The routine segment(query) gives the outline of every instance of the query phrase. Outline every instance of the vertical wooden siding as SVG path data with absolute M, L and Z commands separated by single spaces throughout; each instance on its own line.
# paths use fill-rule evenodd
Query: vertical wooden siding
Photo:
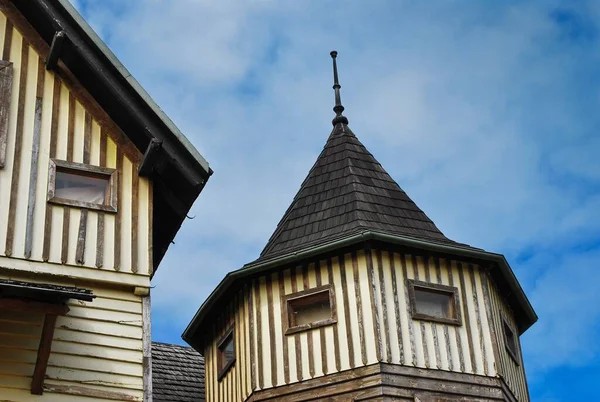
M 64 84 L 58 76 L 44 69 L 44 60 L 38 52 L 4 15 L 0 12 L 0 44 L 6 49 L 13 66 L 13 87 L 8 128 L 6 167 L 0 170 L 0 256 L 111 270 L 149 275 L 151 267 L 150 256 L 150 229 L 151 188 L 148 180 L 137 176 L 138 153 L 123 138 L 98 122 L 102 119 L 96 117 L 82 105 L 73 89 Z M 119 195 L 119 212 L 115 214 L 47 204 L 48 174 L 50 158 L 65 160 L 119 169 L 118 191 Z
M 444 258 L 394 253 L 383 250 L 374 250 L 372 254 L 376 294 L 381 295 L 375 311 L 381 318 L 382 334 L 381 339 L 384 345 L 381 361 L 397 364 L 490 376 L 495 376 L 494 355 L 489 325 L 487 318 L 480 271 L 478 266 Z M 406 282 L 411 279 L 450 286 L 458 288 L 462 320 L 460 326 L 411 319 Z
M 212 342 L 206 346 L 204 355 L 205 361 L 206 402 L 227 401 L 243 401 L 252 393 L 251 376 L 253 362 L 251 348 L 252 342 L 250 338 L 250 317 L 251 310 L 249 307 L 252 303 L 251 288 L 247 287 L 227 305 L 223 306 L 222 313 L 217 319 L 211 330 L 211 336 Z M 218 380 L 217 355 L 217 342 L 232 325 L 234 329 L 234 345 L 236 357 L 235 363 L 222 378 Z
M 70 311 L 67 315 L 58 318 L 45 383 L 44 401 L 81 401 L 86 394 L 98 395 L 85 400 L 108 400 L 107 394 L 119 400 L 142 400 L 143 387 L 142 380 L 142 311 L 141 298 L 125 291 L 94 287 L 93 292 L 98 296 L 93 302 L 73 301 L 69 303 Z M 0 311 L 0 394 L 4 399 L 24 401 L 40 399 L 30 395 L 31 379 L 35 364 L 43 319 L 42 315 L 16 313 L 8 311 Z M 59 285 L 73 285 L 62 283 L 55 283 Z
M 498 291 L 496 287 L 491 281 L 487 281 L 487 285 L 491 302 L 492 318 L 495 331 L 498 341 L 498 373 L 503 379 L 518 401 L 529 401 L 529 395 L 523 363 L 518 335 L 517 327 L 513 312 Z M 515 335 L 519 351 L 518 356 L 520 360 L 518 364 L 513 360 L 506 348 L 504 333 L 504 319 L 512 329 Z
M 253 366 L 249 389 L 261 390 L 322 376 L 328 374 L 381 362 L 489 376 L 496 376 L 493 342 L 487 317 L 483 291 L 483 283 L 478 266 L 447 259 L 394 253 L 383 250 L 359 251 L 283 270 L 254 280 L 250 285 L 250 294 L 241 298 L 247 300 L 251 298 L 247 331 L 250 347 L 244 358 L 250 358 Z M 283 295 L 326 284 L 333 284 L 337 316 L 337 324 L 285 336 L 281 300 Z M 463 321 L 461 326 L 433 323 L 411 319 L 406 283 L 406 279 L 416 279 L 458 287 Z M 207 349 L 207 378 L 216 375 L 215 354 L 216 344 Z M 214 401 L 228 400 L 223 393 L 214 393 Z M 217 324 L 219 329 L 212 335 L 215 340 L 227 325 Z M 218 383 L 214 379 L 209 381 L 208 393 Z M 234 374 L 239 382 L 240 374 Z

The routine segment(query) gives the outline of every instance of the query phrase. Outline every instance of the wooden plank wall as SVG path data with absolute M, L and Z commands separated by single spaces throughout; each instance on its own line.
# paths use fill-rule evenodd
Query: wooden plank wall
M 251 381 L 252 375 L 250 328 L 251 323 L 249 306 L 252 302 L 249 288 L 246 288 L 222 309 L 223 313 L 216 321 L 211 331 L 212 342 L 205 349 L 205 370 L 206 402 L 227 401 L 243 401 L 251 394 L 253 387 Z M 236 362 L 221 380 L 218 379 L 217 358 L 217 341 L 233 326 L 234 328 L 234 345 L 236 356 Z
M 514 395 L 518 401 L 530 401 L 529 394 L 521 351 L 520 341 L 518 339 L 518 334 L 516 322 L 514 318 L 514 313 L 499 292 L 496 286 L 489 280 L 488 285 L 493 316 L 493 322 L 498 340 L 498 372 Z M 508 324 L 512 327 L 514 333 L 517 338 L 517 342 L 519 350 L 519 365 L 514 361 L 506 349 L 503 326 L 503 320 L 506 320 Z
M 46 376 L 43 400 L 72 402 L 84 400 L 123 400 L 142 401 L 143 388 L 142 377 L 143 372 L 142 333 L 142 309 L 141 298 L 128 291 L 97 287 L 90 287 L 97 296 L 93 302 L 73 301 L 69 303 L 70 313 L 58 319 Z M 8 311 L 0 311 L 0 394 L 3 400 L 23 401 L 36 400 L 41 398 L 30 394 L 31 379 L 35 364 L 43 319 L 42 315 L 16 313 Z M 70 283 L 56 282 L 57 285 L 74 285 Z
M 9 115 L 6 166 L 0 170 L 0 256 L 147 275 L 150 275 L 151 221 L 151 189 L 148 179 L 138 177 L 137 171 L 140 155 L 123 136 L 107 125 L 102 124 L 103 118 L 86 106 L 86 101 L 81 101 L 77 88 L 69 87 L 54 74 L 45 70 L 43 58 L 38 51 L 4 14 L 0 14 L 0 49 L 4 49 L 2 57 L 13 62 L 13 89 Z M 118 214 L 47 204 L 47 196 L 49 160 L 52 158 L 118 169 Z
M 372 264 L 375 294 L 379 296 L 376 301 L 383 334 L 380 338 L 382 346 L 382 361 L 392 363 L 489 376 L 496 376 L 493 342 L 487 316 L 480 270 L 477 265 L 436 257 L 394 253 L 383 250 L 372 250 Z M 462 326 L 441 324 L 411 319 L 407 292 L 406 279 L 414 279 L 458 288 L 462 320 Z
M 355 252 L 290 268 L 254 280 L 250 285 L 250 343 L 249 356 L 252 363 L 252 389 L 257 391 L 319 377 L 327 374 L 383 362 L 418 367 L 496 377 L 493 338 L 490 331 L 483 293 L 483 284 L 478 266 L 444 259 L 395 253 L 384 250 L 360 250 Z M 294 292 L 327 284 L 333 284 L 337 314 L 337 324 L 286 336 L 284 332 L 281 297 Z M 405 279 L 417 279 L 458 287 L 463 321 L 461 327 L 411 320 Z M 215 345 L 207 351 L 208 362 Z M 213 370 L 207 364 L 207 374 Z M 216 400 L 227 400 L 216 396 Z

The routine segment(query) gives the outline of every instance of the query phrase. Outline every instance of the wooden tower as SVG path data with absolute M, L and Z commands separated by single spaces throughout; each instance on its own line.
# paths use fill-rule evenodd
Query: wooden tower
M 150 319 L 150 280 L 188 211 L 212 172 L 208 165 L 71 6 L 68 0 L 0 1 L 0 401 L 53 401 L 70 402 L 103 401 L 151 401 Z
M 182 337 L 206 358 L 206 401 L 351 401 L 530 401 L 518 337 L 538 319 L 504 256 L 449 240 L 396 183 L 350 130 L 341 104 L 335 52 L 331 53 L 334 65 L 335 113 L 332 132 L 317 160 L 257 261 L 228 274 L 203 304 Z

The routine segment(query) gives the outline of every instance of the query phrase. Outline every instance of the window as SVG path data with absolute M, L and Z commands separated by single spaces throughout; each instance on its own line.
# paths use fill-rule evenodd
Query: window
M 224 335 L 218 343 L 217 345 L 218 351 L 217 355 L 218 375 L 218 380 L 222 379 L 235 362 L 235 355 L 234 332 L 232 327 L 226 331 Z
M 408 283 L 412 317 L 414 319 L 433 321 L 450 324 L 461 325 L 460 307 L 457 288 L 444 285 L 430 283 L 413 280 L 409 280 Z
M 117 208 L 116 191 L 116 171 L 112 169 L 71 162 L 56 160 L 51 160 L 50 165 L 48 193 L 48 201 L 56 204 L 60 204 L 83 208 L 93 209 L 111 212 L 116 212 Z
M 509 354 L 515 362 L 515 363 L 519 364 L 518 355 L 517 337 L 506 320 L 503 320 L 504 333 L 505 343 L 506 348 Z
M 289 295 L 283 296 L 283 305 L 285 306 L 287 318 L 287 325 L 286 334 L 288 334 L 332 324 L 336 322 L 334 305 L 333 290 L 331 286 L 327 285 L 299 292 Z

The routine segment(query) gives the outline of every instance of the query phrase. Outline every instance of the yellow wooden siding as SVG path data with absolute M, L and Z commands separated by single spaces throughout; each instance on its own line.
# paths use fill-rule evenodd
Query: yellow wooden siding
M 132 400 L 142 400 L 143 393 L 142 364 L 142 311 L 141 298 L 128 291 L 89 286 L 97 297 L 91 302 L 73 300 L 69 302 L 70 312 L 58 318 L 45 380 L 44 400 L 74 401 L 85 399 L 74 392 L 69 393 L 52 391 L 53 387 L 77 389 L 95 390 L 100 396 L 101 392 L 126 395 Z M 35 364 L 43 320 L 43 314 L 25 314 L 8 311 L 0 311 L 0 393 L 3 399 L 25 401 L 39 399 L 30 394 L 31 380 Z M 95 397 L 88 400 L 108 400 L 105 398 Z M 59 285 L 73 285 L 68 283 L 54 282 Z
M 514 317 L 514 313 L 500 294 L 497 288 L 491 281 L 487 281 L 490 296 L 493 321 L 498 340 L 498 373 L 504 380 L 518 401 L 527 402 L 530 400 L 522 358 L 520 341 L 518 337 L 517 325 Z M 519 364 L 515 363 L 506 348 L 504 333 L 504 319 L 514 332 L 519 350 L 518 356 L 519 360 Z
M 10 43 L 10 59 L 13 63 L 13 85 L 7 146 L 7 164 L 0 172 L 0 256 L 37 261 L 46 261 L 63 265 L 149 275 L 151 271 L 150 250 L 150 229 L 151 187 L 148 180 L 137 176 L 138 153 L 123 137 L 99 123 L 102 119 L 93 115 L 84 107 L 75 94 L 55 74 L 44 69 L 44 60 L 14 26 Z M 116 214 L 48 204 L 47 200 L 49 162 L 51 158 L 83 163 L 88 159 L 90 164 L 118 169 L 119 208 Z M 26 241 L 32 166 L 36 166 L 32 158 L 36 99 L 40 95 L 42 104 L 35 196 L 32 200 L 31 253 L 28 257 Z M 0 13 L 0 44 L 5 44 L 5 34 L 8 21 L 4 14 Z M 77 242 L 84 244 L 83 261 L 76 262 Z M 81 219 L 85 222 L 85 242 L 78 241 Z M 89 156 L 84 152 L 86 141 L 89 145 Z M 49 265 L 48 270 L 53 273 L 53 266 Z M 87 213 L 87 221 L 81 217 Z
M 206 398 L 207 402 L 218 401 L 243 401 L 252 393 L 251 378 L 251 359 L 249 331 L 249 301 L 251 297 L 249 292 L 246 288 L 222 309 L 223 314 L 216 319 L 210 333 L 212 341 L 206 346 L 204 355 L 205 361 L 205 370 Z M 235 363 L 222 378 L 218 380 L 217 357 L 217 343 L 228 329 L 234 327 L 234 343 L 236 359 Z
M 250 309 L 241 321 L 236 317 L 236 328 L 242 322 L 246 324 L 241 332 L 249 337 L 244 343 L 248 349 L 236 349 L 237 358 L 248 359 L 241 374 L 239 365 L 219 383 L 216 378 L 216 341 L 231 321 L 231 304 L 227 309 L 229 316 L 224 323 L 217 323 L 212 334 L 212 343 L 206 348 L 207 370 L 207 391 L 214 401 L 228 400 L 228 381 L 248 381 L 242 388 L 249 392 L 285 385 L 345 370 L 369 365 L 379 361 L 410 366 L 489 376 L 496 376 L 493 337 L 488 321 L 481 272 L 477 265 L 446 259 L 388 252 L 384 250 L 361 250 L 300 266 L 286 268 L 278 272 L 257 278 L 248 284 L 249 292 L 239 296 L 244 300 L 250 300 L 249 304 L 235 302 L 236 308 Z M 337 324 L 288 335 L 284 335 L 286 317 L 282 313 L 282 296 L 331 283 L 334 291 Z M 456 287 L 459 293 L 462 321 L 460 326 L 427 322 L 411 319 L 406 279 L 416 279 Z

